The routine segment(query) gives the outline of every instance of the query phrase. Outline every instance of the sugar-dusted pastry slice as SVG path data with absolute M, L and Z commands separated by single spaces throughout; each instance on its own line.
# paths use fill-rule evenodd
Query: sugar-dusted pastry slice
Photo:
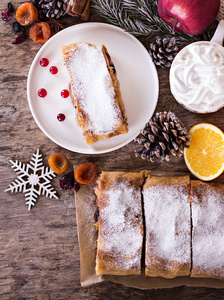
M 141 263 L 143 239 L 143 221 L 141 195 L 141 186 L 144 180 L 144 173 L 107 172 L 102 172 L 96 190 L 98 201 L 99 210 L 97 252 L 96 261 L 96 274 L 125 275 L 137 275 L 141 274 Z
M 119 80 L 118 82 L 116 71 L 110 56 L 105 46 L 101 44 L 75 43 L 61 47 L 64 62 L 69 74 L 72 93 L 73 95 L 73 104 L 77 109 L 77 124 L 82 127 L 84 136 L 88 145 L 100 140 L 110 138 L 117 135 L 127 133 L 128 131 L 123 100 L 121 94 Z
M 192 263 L 193 265 L 191 275 L 193 277 L 209 277 L 213 278 L 224 279 L 224 184 L 216 183 L 207 183 L 195 180 L 191 182 L 191 196 L 192 218 L 193 229 L 192 238 Z
M 146 236 L 145 251 L 145 275 L 155 277 L 159 276 L 167 278 L 173 278 L 177 276 L 190 276 L 191 258 L 191 252 L 190 248 L 191 244 L 190 204 L 188 200 L 190 192 L 190 180 L 189 176 L 183 176 L 181 177 L 148 177 L 143 188 L 143 198 L 145 217 Z

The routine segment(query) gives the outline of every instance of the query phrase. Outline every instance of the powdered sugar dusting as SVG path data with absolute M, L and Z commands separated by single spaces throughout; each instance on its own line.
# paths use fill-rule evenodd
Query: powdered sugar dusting
M 179 265 L 190 264 L 190 205 L 187 201 L 189 196 L 181 185 L 162 185 L 158 184 L 143 190 L 146 227 L 146 256 L 147 268 L 153 263 L 153 258 L 157 257 L 168 263 L 167 264 L 167 269 L 173 261 L 177 261 Z
M 98 249 L 102 248 L 103 251 L 109 254 L 111 253 L 116 257 L 115 262 L 119 267 L 127 270 L 132 267 L 140 270 L 141 266 L 141 253 L 143 238 L 142 232 L 143 230 L 142 219 L 141 196 L 140 188 L 134 188 L 122 182 L 120 183 L 114 183 L 114 186 L 108 191 L 103 191 L 101 202 L 103 202 L 103 207 L 100 212 L 101 226 L 100 225 L 99 238 L 102 243 L 98 244 Z
M 74 92 L 81 108 L 89 118 L 89 130 L 92 130 L 94 134 L 103 134 L 113 132 L 114 128 L 118 121 L 118 107 L 115 106 L 114 101 L 115 93 L 102 50 L 100 47 L 92 46 L 88 44 L 82 43 L 77 47 L 73 49 L 73 53 L 67 61 L 67 66 L 71 73 L 72 77 L 71 83 Z
M 206 183 L 200 183 L 200 193 L 198 198 L 197 185 L 195 188 L 196 193 L 193 193 L 192 198 L 192 209 L 193 231 L 192 248 L 193 246 L 193 273 L 197 268 L 196 273 L 208 273 L 209 276 L 216 275 L 224 278 L 224 187 L 217 189 L 215 184 L 211 185 Z

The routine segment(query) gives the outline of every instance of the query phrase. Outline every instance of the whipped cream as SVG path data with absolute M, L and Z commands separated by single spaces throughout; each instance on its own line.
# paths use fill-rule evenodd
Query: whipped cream
M 194 112 L 203 113 L 213 112 L 224 106 L 224 50 L 221 46 L 207 42 L 198 42 L 187 46 L 181 50 L 174 60 L 171 67 L 170 74 L 170 85 L 171 91 L 177 101 L 187 109 Z

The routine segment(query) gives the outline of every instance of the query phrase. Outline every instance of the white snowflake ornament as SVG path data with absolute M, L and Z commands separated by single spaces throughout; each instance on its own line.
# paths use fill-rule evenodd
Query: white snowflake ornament
M 53 197 L 57 199 L 56 192 L 50 183 L 51 179 L 57 175 L 48 167 L 45 168 L 43 165 L 42 156 L 39 152 L 38 148 L 36 154 L 33 154 L 29 164 L 26 164 L 16 161 L 9 160 L 14 170 L 18 175 L 16 180 L 10 184 L 8 188 L 4 191 L 11 191 L 11 193 L 16 192 L 21 192 L 25 193 L 25 199 L 28 206 L 28 210 L 30 211 L 31 207 L 35 205 L 36 202 L 39 195 L 47 195 L 45 196 L 51 198 Z

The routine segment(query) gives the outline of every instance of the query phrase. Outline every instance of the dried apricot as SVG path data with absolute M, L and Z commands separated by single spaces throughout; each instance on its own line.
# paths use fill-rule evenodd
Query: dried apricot
M 56 153 L 52 155 L 51 155 L 49 159 L 48 160 L 49 165 L 52 170 L 57 174 L 62 174 L 66 172 L 68 168 L 68 162 L 67 158 L 64 154 L 60 153 Z
M 37 8 L 31 3 L 27 2 L 22 4 L 18 7 L 18 8 L 16 12 L 16 19 L 20 25 L 21 24 L 23 26 L 31 25 L 38 17 L 38 12 Z
M 95 178 L 97 174 L 98 170 L 97 166 L 93 163 L 91 162 L 88 162 L 81 164 L 75 168 L 74 175 L 76 181 L 81 184 L 91 184 Z
M 30 39 L 31 39 L 35 42 L 41 44 L 43 44 L 50 38 L 51 34 L 51 30 L 49 24 L 45 22 L 38 22 L 31 26 L 29 34 Z

